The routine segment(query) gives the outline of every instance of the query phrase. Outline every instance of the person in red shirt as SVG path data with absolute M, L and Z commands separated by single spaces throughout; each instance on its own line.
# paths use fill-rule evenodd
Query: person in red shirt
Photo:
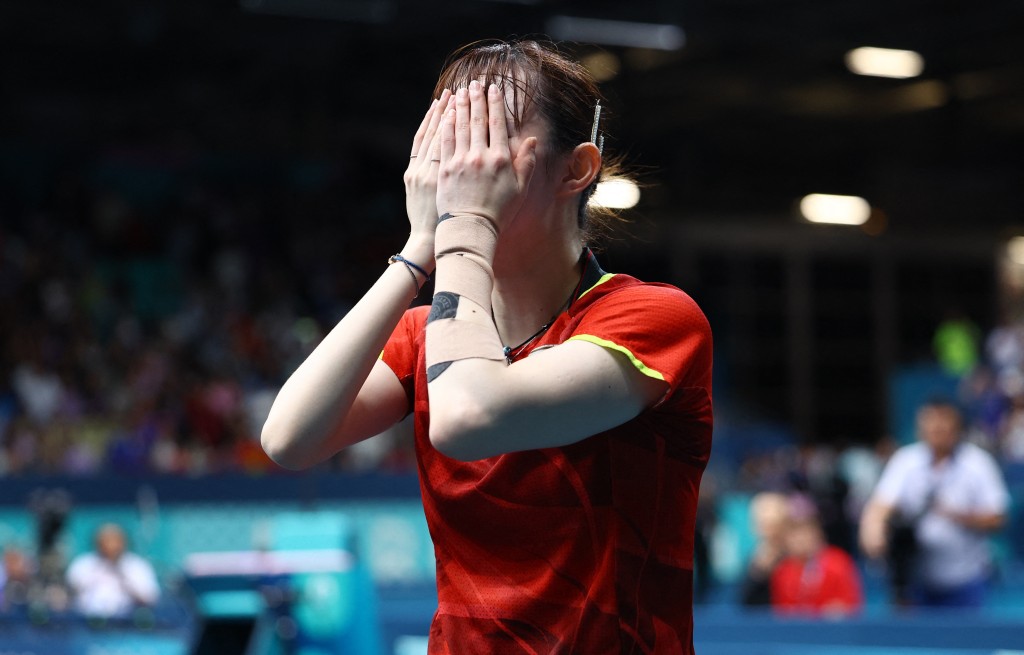
M 812 501 L 798 496 L 792 501 L 785 538 L 786 557 L 774 570 L 771 580 L 772 608 L 779 613 L 834 617 L 855 614 L 863 608 L 861 576 L 851 556 L 841 549 L 827 544 Z
M 416 135 L 405 179 L 411 234 L 378 281 L 281 388 L 263 431 L 263 445 L 276 462 L 292 468 L 306 467 L 413 414 L 422 497 L 437 559 L 438 604 L 429 640 L 429 653 L 691 654 L 694 525 L 700 481 L 710 453 L 712 432 L 711 329 L 696 303 L 680 289 L 603 271 L 588 247 L 595 218 L 588 203 L 599 177 L 613 169 L 602 148 L 598 89 L 585 69 L 547 44 L 520 42 L 471 45 L 452 58 L 439 79 L 433 104 Z M 434 298 L 430 308 L 405 309 L 435 266 Z

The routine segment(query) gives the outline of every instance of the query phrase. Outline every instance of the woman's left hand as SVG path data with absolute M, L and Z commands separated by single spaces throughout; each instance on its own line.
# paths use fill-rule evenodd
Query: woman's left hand
M 473 79 L 468 88 L 459 89 L 455 97 L 455 107 L 447 112 L 441 125 L 441 166 L 437 194 L 437 209 L 440 214 L 474 214 L 490 220 L 500 231 L 515 215 L 522 204 L 536 165 L 537 137 L 531 137 L 523 141 L 514 157 L 510 150 L 506 120 L 505 98 L 496 85 L 491 84 L 486 93 L 479 81 Z

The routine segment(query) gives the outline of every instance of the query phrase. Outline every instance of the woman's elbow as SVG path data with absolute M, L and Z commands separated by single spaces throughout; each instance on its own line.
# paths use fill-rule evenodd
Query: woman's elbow
M 308 467 L 309 463 L 304 460 L 296 447 L 297 439 L 279 426 L 274 425 L 269 418 L 265 423 L 261 432 L 261 446 L 269 458 L 277 465 L 290 470 L 300 470 Z
M 468 402 L 442 407 L 431 407 L 429 438 L 432 446 L 447 457 L 461 461 L 476 461 L 498 453 L 489 452 L 488 445 L 494 446 L 487 436 L 494 421 L 490 415 Z

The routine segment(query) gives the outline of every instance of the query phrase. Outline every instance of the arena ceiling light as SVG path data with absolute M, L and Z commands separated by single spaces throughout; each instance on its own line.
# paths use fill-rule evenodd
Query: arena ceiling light
M 861 47 L 849 51 L 845 57 L 845 64 L 851 72 L 861 75 L 903 79 L 919 76 L 922 72 L 924 67 L 924 58 L 918 53 L 913 51 L 872 47 Z
M 595 81 L 599 83 L 607 82 L 615 77 L 620 71 L 621 67 L 621 63 L 618 57 L 611 53 L 603 50 L 582 57 L 581 62 L 591 74 Z
M 1013 263 L 1024 267 L 1024 236 L 1018 236 L 1012 238 L 1008 241 L 1006 251 L 1009 258 Z
M 812 223 L 859 226 L 867 222 L 871 214 L 870 204 L 863 198 L 856 196 L 821 194 L 810 194 L 801 199 L 799 206 L 801 213 L 805 219 Z
M 613 209 L 626 209 L 634 207 L 640 200 L 640 191 L 636 183 L 629 180 L 619 179 L 613 179 L 598 184 L 589 202 L 592 204 Z
M 547 23 L 547 31 L 555 39 L 560 40 L 601 45 L 630 47 L 663 50 L 680 50 L 685 42 L 685 34 L 678 25 L 633 22 L 565 16 L 552 16 Z

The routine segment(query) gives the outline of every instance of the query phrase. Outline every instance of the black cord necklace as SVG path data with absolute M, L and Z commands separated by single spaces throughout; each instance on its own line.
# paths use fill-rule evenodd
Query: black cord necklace
M 505 357 L 508 363 L 511 364 L 513 360 L 521 351 L 524 348 L 547 331 L 556 319 L 558 315 L 558 313 L 552 320 L 545 324 L 535 333 L 517 346 L 513 347 L 508 346 L 504 346 L 503 351 Z
M 567 311 L 571 306 L 578 295 L 584 278 L 587 266 L 585 259 L 586 252 L 584 252 L 580 259 L 584 261 L 579 280 L 573 291 L 556 313 L 548 322 L 541 326 L 539 330 L 515 347 L 504 346 L 503 351 L 504 356 L 510 365 L 513 361 L 522 351 L 526 347 L 546 332 L 554 323 L 563 311 Z

